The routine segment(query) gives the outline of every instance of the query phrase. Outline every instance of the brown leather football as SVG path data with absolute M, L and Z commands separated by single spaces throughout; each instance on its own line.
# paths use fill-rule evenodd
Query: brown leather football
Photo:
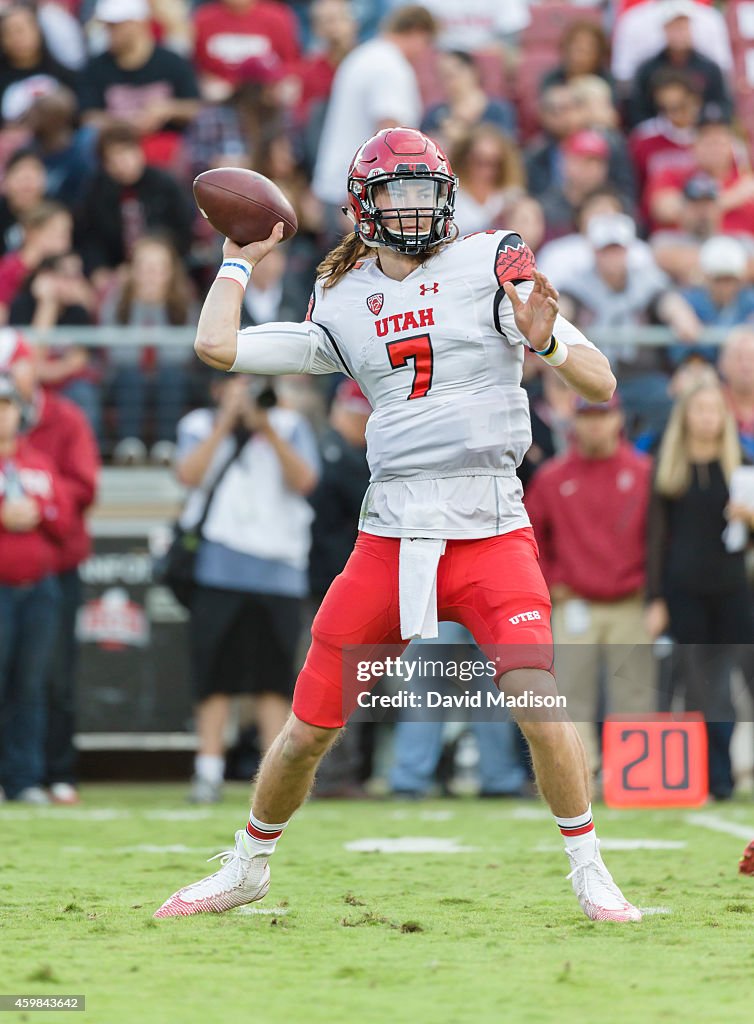
M 283 239 L 288 239 L 296 233 L 298 225 L 296 215 L 290 203 L 276 184 L 261 174 L 244 168 L 227 167 L 207 170 L 196 177 L 193 184 L 194 197 L 201 212 L 218 231 L 241 246 L 266 239 L 279 221 L 284 223 Z

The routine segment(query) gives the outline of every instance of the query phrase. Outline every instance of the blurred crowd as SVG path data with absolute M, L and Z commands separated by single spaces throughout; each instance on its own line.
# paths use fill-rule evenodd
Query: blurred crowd
M 723 542 L 725 524 L 750 525 L 749 505 L 729 493 L 754 455 L 754 207 L 746 24 L 738 5 L 674 0 L 551 3 L 546 0 L 427 0 L 423 7 L 394 0 L 49 0 L 0 2 L 0 376 L 1 547 L 0 570 L 0 682 L 4 786 L 10 798 L 76 800 L 73 745 L 78 567 L 88 554 L 83 517 L 94 500 L 97 463 L 172 465 L 190 493 L 180 528 L 203 531 L 190 603 L 192 659 L 200 741 L 193 796 L 215 800 L 223 777 L 229 695 L 257 691 L 256 727 L 263 750 L 285 716 L 306 622 L 349 552 L 367 475 L 364 453 L 365 400 L 346 380 L 285 378 L 275 383 L 223 381 L 202 370 L 189 348 L 160 345 L 159 327 L 191 326 L 220 260 L 221 239 L 195 209 L 190 188 L 194 175 L 212 166 L 247 166 L 275 180 L 296 208 L 300 231 L 256 268 L 244 302 L 244 324 L 303 319 L 317 263 L 350 227 L 342 212 L 348 163 L 360 143 L 379 128 L 400 124 L 421 127 L 444 145 L 460 181 L 455 219 L 462 234 L 501 226 L 521 233 L 559 292 L 562 312 L 599 343 L 618 332 L 621 344 L 610 348 L 620 396 L 606 408 L 584 406 L 536 359 L 526 364 L 535 440 L 520 471 L 552 595 L 556 641 L 575 648 L 563 672 L 580 681 L 573 700 L 592 724 L 608 711 L 697 710 L 708 719 L 711 791 L 721 799 L 731 794 L 732 677 L 751 678 L 747 655 L 752 626 L 745 543 Z M 419 796 L 437 784 L 444 730 L 401 723 L 390 784 L 394 791 Z M 499 723 L 476 735 L 482 793 L 519 794 L 529 778 L 512 724 Z M 370 729 L 350 729 L 325 764 L 320 792 L 358 792 L 369 773 Z M 137 328 L 140 344 L 84 344 L 75 331 Z M 662 327 L 666 344 L 637 345 L 631 327 Z M 666 640 L 681 651 L 707 644 L 708 655 L 656 659 Z M 586 725 L 583 738 L 597 752 L 597 727 Z M 48 646 L 34 641 L 43 615 Z M 250 488 L 266 500 L 238 502 Z M 619 665 L 618 650 L 639 652 Z

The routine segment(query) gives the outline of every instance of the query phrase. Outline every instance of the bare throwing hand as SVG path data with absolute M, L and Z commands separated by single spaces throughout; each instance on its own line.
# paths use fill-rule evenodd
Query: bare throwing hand
M 225 258 L 241 257 L 249 262 L 254 266 L 270 252 L 282 239 L 284 226 L 282 222 L 278 222 L 273 229 L 267 239 L 249 244 L 243 247 L 236 244 L 231 239 L 227 238 L 223 246 L 223 254 Z
M 553 333 L 555 321 L 558 314 L 558 292 L 541 272 L 534 271 L 534 286 L 526 302 L 520 300 L 513 283 L 507 281 L 503 286 L 506 294 L 512 305 L 516 324 L 533 350 L 542 350 L 547 348 Z

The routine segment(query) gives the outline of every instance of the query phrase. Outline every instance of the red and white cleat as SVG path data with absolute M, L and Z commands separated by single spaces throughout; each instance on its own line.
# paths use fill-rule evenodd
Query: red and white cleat
M 81 803 L 81 799 L 77 790 L 74 786 L 68 783 L 52 783 L 49 791 L 53 804 L 60 805 L 74 806 Z
M 739 873 L 747 875 L 754 876 L 754 838 L 747 846 L 739 862 Z
M 221 858 L 222 867 L 215 873 L 176 892 L 152 916 L 159 919 L 174 916 L 188 916 L 200 913 L 221 913 L 260 900 L 267 894 L 270 884 L 270 871 L 267 856 L 248 857 L 243 841 L 244 829 L 235 833 L 235 850 L 222 852 L 209 859 Z
M 571 881 L 574 891 L 586 916 L 592 921 L 638 922 L 642 920 L 642 912 L 625 899 L 602 860 L 597 839 L 595 853 L 588 849 L 566 850 L 573 868 L 567 877 Z

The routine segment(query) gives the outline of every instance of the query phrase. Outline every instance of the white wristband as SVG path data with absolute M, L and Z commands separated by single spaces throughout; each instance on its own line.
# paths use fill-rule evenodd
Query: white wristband
M 252 273 L 253 265 L 248 261 L 240 257 L 225 259 L 219 269 L 216 279 L 218 280 L 222 279 L 233 280 L 245 290 L 249 282 Z
M 551 366 L 556 367 L 561 366 L 566 360 L 568 356 L 568 348 L 565 343 L 556 339 L 553 334 L 550 344 L 547 349 L 539 351 L 533 350 L 540 358 Z

